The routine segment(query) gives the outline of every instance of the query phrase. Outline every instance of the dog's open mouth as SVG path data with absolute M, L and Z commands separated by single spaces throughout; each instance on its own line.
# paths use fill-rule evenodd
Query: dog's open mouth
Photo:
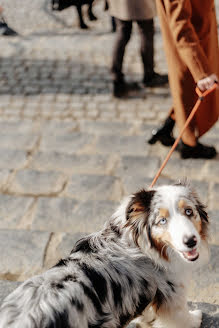
M 189 261 L 194 261 L 198 259 L 199 255 L 199 254 L 196 249 L 191 250 L 193 251 L 183 252 L 182 251 L 183 256 Z

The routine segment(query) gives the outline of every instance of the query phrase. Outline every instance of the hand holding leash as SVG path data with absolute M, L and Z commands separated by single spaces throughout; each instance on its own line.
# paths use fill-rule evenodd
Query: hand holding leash
M 218 83 L 218 78 L 216 74 L 211 74 L 211 75 L 205 78 L 198 81 L 197 83 L 197 87 L 203 92 L 212 88 L 214 84 L 214 83 Z
M 199 97 L 196 103 L 186 121 L 184 126 L 179 135 L 175 141 L 173 145 L 162 164 L 154 179 L 151 184 L 149 188 L 152 188 L 156 182 L 167 163 L 171 156 L 173 152 L 177 146 L 184 132 L 190 123 L 199 107 L 202 101 L 205 97 L 206 96 L 215 90 L 218 86 L 218 82 L 216 81 L 215 80 L 213 86 L 209 89 L 208 89 L 203 92 L 202 92 L 197 85 L 196 89 L 197 90 L 195 90 Z

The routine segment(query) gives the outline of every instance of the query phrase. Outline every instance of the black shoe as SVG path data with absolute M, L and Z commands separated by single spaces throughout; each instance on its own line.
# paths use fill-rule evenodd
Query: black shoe
M 0 22 L 0 35 L 9 36 L 16 36 L 17 34 L 14 30 L 9 27 L 6 22 Z
M 129 93 L 131 91 L 136 91 L 140 89 L 140 88 L 138 84 L 139 83 L 133 82 L 128 83 L 123 80 L 119 81 L 113 81 L 113 96 L 117 98 L 119 98 L 126 97 Z
M 216 150 L 214 147 L 201 144 L 202 143 L 197 142 L 197 145 L 192 147 L 192 146 L 187 145 L 181 141 L 178 148 L 177 149 L 180 153 L 181 158 L 186 159 L 191 158 L 210 159 L 214 158 L 217 154 Z
M 145 87 L 157 87 L 162 86 L 168 83 L 168 75 L 161 75 L 155 72 L 154 71 L 153 75 L 145 76 L 143 80 L 143 83 Z
M 81 29 L 89 29 L 88 25 L 87 25 L 84 23 L 80 23 L 79 26 Z
M 96 21 L 97 19 L 97 18 L 93 13 L 92 11 L 88 11 L 88 16 L 90 21 Z
M 62 11 L 71 6 L 72 6 L 72 2 L 68 0 L 61 0 L 63 1 L 56 0 L 52 0 L 51 5 L 51 9 L 54 11 Z
M 107 1 L 105 1 L 104 11 L 107 11 L 109 9 L 109 5 Z
M 152 132 L 152 136 L 148 141 L 149 144 L 154 144 L 158 141 L 159 141 L 165 146 L 171 146 L 173 145 L 175 141 L 172 131 L 175 124 L 175 121 L 170 117 L 168 117 L 165 121 L 163 125 L 158 129 L 154 129 Z

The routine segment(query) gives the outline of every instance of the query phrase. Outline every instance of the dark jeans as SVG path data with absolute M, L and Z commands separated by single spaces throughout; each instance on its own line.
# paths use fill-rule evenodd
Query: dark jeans
M 113 57 L 111 70 L 114 81 L 119 81 L 123 80 L 122 65 L 126 46 L 130 39 L 132 31 L 132 21 L 125 21 L 118 19 L 116 19 L 117 34 L 113 52 Z M 152 75 L 154 71 L 154 41 L 153 43 L 154 35 L 154 27 L 153 18 L 148 20 L 142 20 L 136 21 L 139 30 L 141 42 L 140 52 L 142 60 L 144 72 L 144 77 L 147 76 Z

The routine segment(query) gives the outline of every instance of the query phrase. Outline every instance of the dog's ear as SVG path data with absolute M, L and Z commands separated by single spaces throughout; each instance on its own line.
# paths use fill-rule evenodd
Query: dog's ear
M 173 185 L 175 185 L 182 186 L 186 188 L 187 188 L 189 194 L 195 201 L 195 205 L 198 212 L 203 222 L 204 220 L 207 224 L 208 222 L 208 215 L 205 209 L 207 208 L 200 202 L 200 201 L 198 196 L 196 192 L 191 186 L 187 178 L 184 178 L 184 179 Z
M 196 209 L 197 210 L 199 214 L 201 219 L 207 223 L 209 222 L 208 217 L 208 215 L 206 211 L 206 207 L 199 199 L 199 197 L 195 190 L 193 189 L 189 186 L 189 196 L 194 200 Z
M 202 204 L 200 203 L 202 202 L 198 201 L 196 207 L 197 210 L 202 220 L 203 220 L 208 223 L 209 221 L 208 215 L 206 211 L 206 207 Z
M 151 204 L 155 191 L 153 190 L 145 191 L 147 190 L 142 190 L 133 195 L 132 199 L 128 205 L 127 207 L 126 214 L 126 221 L 125 227 L 129 227 L 133 236 L 133 239 L 136 245 L 139 246 L 139 237 L 145 235 L 144 232 L 146 232 L 148 241 L 149 244 L 150 242 L 150 238 L 148 235 L 150 228 L 149 230 L 148 221 L 148 217 L 150 213 Z
M 202 239 L 206 240 L 208 237 L 208 231 L 209 219 L 208 214 L 206 210 L 206 206 L 201 203 L 197 194 L 194 190 L 191 191 L 192 195 L 192 196 L 195 201 L 195 206 L 198 213 L 201 219 L 201 230 L 200 234 L 202 238 Z
M 132 199 L 128 205 L 126 213 L 126 220 L 129 221 L 137 218 L 143 214 L 146 214 L 150 212 L 150 209 L 151 201 L 154 195 L 155 191 L 153 190 L 151 190 L 147 191 L 143 189 L 133 195 Z
M 200 234 L 202 239 L 205 240 L 207 240 L 208 236 L 208 231 L 209 219 L 208 215 L 206 211 L 206 207 L 196 198 L 196 208 L 198 212 L 201 219 L 201 230 Z

